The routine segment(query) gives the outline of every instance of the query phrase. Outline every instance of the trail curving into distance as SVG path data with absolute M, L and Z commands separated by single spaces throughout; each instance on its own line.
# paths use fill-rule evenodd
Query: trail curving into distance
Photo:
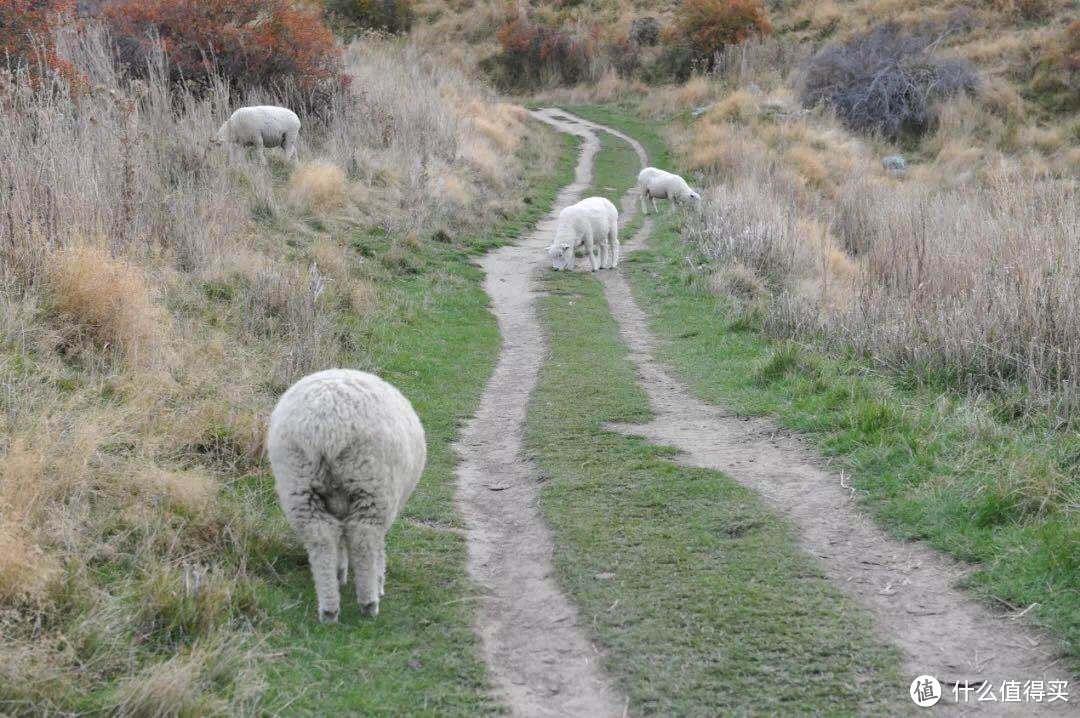
M 991 610 L 954 585 L 970 568 L 922 543 L 893 539 L 860 509 L 840 477 L 826 470 L 816 452 L 766 418 L 736 417 L 697 398 L 656 359 L 658 344 L 622 273 L 601 274 L 606 298 L 656 418 L 647 424 L 608 427 L 679 449 L 678 463 L 720 471 L 755 491 L 797 528 L 801 548 L 811 554 L 833 584 L 870 614 L 878 633 L 900 648 L 904 656 L 904 671 L 912 679 L 926 673 L 942 681 L 990 681 L 997 696 L 1004 680 L 1069 680 L 1068 672 L 1057 666 L 1050 638 L 1013 617 Z M 950 714 L 1030 715 L 1035 712 L 1080 715 L 1075 695 L 1068 704 L 983 702 L 955 703 L 950 685 L 945 685 L 941 702 L 933 710 Z M 648 218 L 625 248 L 628 252 L 643 248 L 652 228 Z M 598 124 L 583 122 L 591 128 L 606 131 L 631 143 L 646 167 L 647 155 L 638 141 Z M 628 222 L 637 208 L 633 189 L 623 201 Z
M 605 296 L 656 417 L 649 424 L 608 427 L 679 449 L 679 463 L 718 470 L 757 492 L 796 528 L 801 547 L 814 557 L 823 572 L 848 598 L 868 612 L 878 633 L 902 650 L 907 675 L 932 674 L 942 681 L 991 681 L 997 694 L 1003 680 L 1067 680 L 1071 677 L 1055 661 L 1051 640 L 1016 617 L 994 612 L 954 586 L 969 568 L 923 544 L 894 539 L 864 514 L 838 476 L 823 469 L 817 453 L 767 419 L 736 417 L 697 398 L 655 358 L 659 345 L 621 272 L 601 272 Z M 558 211 L 577 200 L 591 183 L 592 162 L 600 144 L 594 132 L 605 131 L 630 143 L 646 166 L 649 160 L 641 144 L 627 135 L 552 107 L 532 112 L 536 118 L 584 139 L 574 182 L 562 189 L 551 212 L 521 242 L 486 255 L 481 262 L 504 344 L 476 416 L 468 422 L 459 442 L 458 503 L 467 527 L 469 575 L 483 590 L 477 628 L 499 699 L 517 716 L 625 716 L 628 704 L 600 667 L 601 651 L 590 642 L 574 608 L 557 585 L 552 562 L 553 540 L 538 507 L 538 470 L 523 456 L 524 415 L 544 357 L 544 339 L 536 311 L 537 273 L 547 268 L 545 248 L 554 233 Z M 1029 715 L 1037 712 L 1076 715 L 1080 710 L 1074 683 L 1069 703 L 954 702 L 947 683 L 935 712 L 949 714 Z M 624 250 L 641 249 L 652 228 L 648 217 Z M 623 199 L 623 225 L 634 216 L 636 193 L 633 189 Z
M 558 129 L 584 138 L 573 182 L 561 190 L 550 213 L 521 241 L 487 254 L 480 263 L 486 274 L 485 284 L 502 338 L 501 353 L 475 416 L 467 423 L 457 447 L 460 455 L 457 501 L 466 525 L 469 577 L 483 589 L 477 625 L 488 670 L 496 685 L 497 697 L 517 716 L 572 716 L 603 718 L 625 715 L 626 703 L 599 666 L 602 655 L 580 626 L 577 612 L 558 586 L 553 567 L 553 539 L 538 506 L 539 472 L 522 452 L 527 403 L 535 386 L 546 348 L 535 305 L 538 273 L 546 267 L 544 248 L 553 240 L 559 210 L 577 201 L 591 183 L 593 159 L 600 145 L 595 135 L 577 124 L 552 117 L 556 112 L 541 110 L 532 114 Z

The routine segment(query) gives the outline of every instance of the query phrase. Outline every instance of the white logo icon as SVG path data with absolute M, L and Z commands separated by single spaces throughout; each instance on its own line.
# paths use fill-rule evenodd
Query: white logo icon
M 912 699 L 915 704 L 921 707 L 929 707 L 935 705 L 941 699 L 941 689 L 940 684 L 937 679 L 929 675 L 922 675 L 913 680 L 910 687 L 910 694 Z

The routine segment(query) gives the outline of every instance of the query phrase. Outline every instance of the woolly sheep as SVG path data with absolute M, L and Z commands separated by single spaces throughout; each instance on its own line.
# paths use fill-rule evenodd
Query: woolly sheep
M 653 211 L 657 213 L 656 198 L 667 199 L 672 202 L 690 202 L 695 204 L 700 202 L 700 196 L 696 191 L 692 190 L 682 177 L 653 167 L 644 168 L 639 174 L 637 185 L 643 213 L 648 214 L 646 199 L 651 200 Z
M 287 108 L 276 106 L 251 106 L 237 109 L 220 127 L 214 140 L 227 146 L 230 161 L 234 161 L 237 148 L 254 145 L 259 151 L 260 159 L 265 163 L 265 158 L 260 150 L 265 147 L 281 147 L 289 161 L 294 161 L 297 156 L 297 142 L 301 123 L 296 114 Z
M 601 197 L 589 197 L 565 208 L 559 214 L 555 238 L 547 250 L 555 270 L 574 270 L 574 248 L 583 245 L 593 271 L 602 268 L 615 268 L 619 260 L 620 244 L 618 238 L 618 211 L 610 201 Z M 599 242 L 599 263 L 594 248 L 594 242 Z
M 266 446 L 279 499 L 288 521 L 301 537 L 307 551 L 317 596 L 320 620 L 325 623 L 337 622 L 340 608 L 339 584 L 345 585 L 351 563 L 357 601 L 364 613 L 376 616 L 385 581 L 385 535 L 418 482 L 426 460 L 425 432 L 410 402 L 393 386 L 372 374 L 348 369 L 330 369 L 301 378 L 282 395 L 271 415 Z

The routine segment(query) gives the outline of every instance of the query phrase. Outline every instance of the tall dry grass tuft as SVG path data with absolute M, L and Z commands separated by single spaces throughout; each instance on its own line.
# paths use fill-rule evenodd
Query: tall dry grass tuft
M 126 262 L 115 259 L 100 248 L 89 244 L 75 244 L 62 249 L 49 258 L 44 278 L 45 310 L 62 333 L 64 347 L 77 349 L 88 342 L 100 350 L 121 358 L 134 365 L 146 365 L 152 363 L 163 340 L 168 320 L 155 303 L 152 291 L 146 278 L 139 269 Z
M 328 162 L 313 161 L 304 163 L 294 170 L 289 182 L 289 198 L 295 204 L 309 207 L 316 210 L 328 210 L 341 208 L 347 201 L 347 190 L 345 173 L 337 166 Z

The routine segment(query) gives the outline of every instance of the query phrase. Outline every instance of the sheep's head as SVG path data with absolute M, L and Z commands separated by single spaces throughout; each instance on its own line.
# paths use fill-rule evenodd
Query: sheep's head
M 680 193 L 676 199 L 681 202 L 688 204 L 695 208 L 700 207 L 701 197 L 699 193 L 691 189 L 687 189 L 686 191 Z
M 567 268 L 570 264 L 573 248 L 567 243 L 556 240 L 547 250 L 550 259 L 554 270 L 559 271 Z
M 226 120 L 219 128 L 215 135 L 211 139 L 211 141 L 217 144 L 221 144 L 226 143 L 228 122 Z

